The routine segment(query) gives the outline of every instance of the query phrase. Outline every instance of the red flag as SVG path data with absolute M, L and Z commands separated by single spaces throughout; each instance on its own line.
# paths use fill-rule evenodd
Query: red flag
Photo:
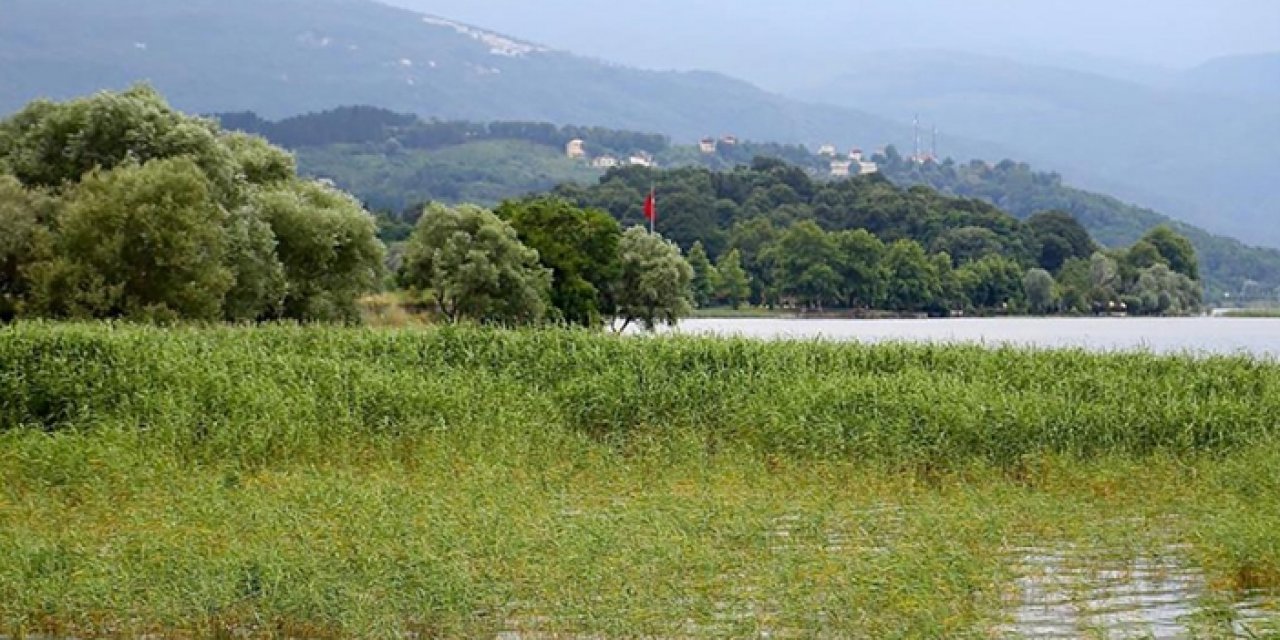
M 656 222 L 657 215 L 656 200 L 656 195 L 653 189 L 644 202 L 644 216 L 651 224 Z

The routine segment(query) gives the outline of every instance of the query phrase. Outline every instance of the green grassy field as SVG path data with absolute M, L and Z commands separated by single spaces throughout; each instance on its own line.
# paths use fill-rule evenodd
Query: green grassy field
M 1190 626 L 1205 637 L 1233 637 L 1232 596 L 1280 589 L 1280 366 L 1236 358 L 1181 358 L 927 346 L 757 342 L 725 339 L 623 338 L 569 331 L 397 330 L 278 327 L 161 329 L 103 325 L 23 324 L 0 331 L 0 634 L 117 637 L 475 637 L 999 637 L 1008 632 L 1018 577 L 1009 557 L 1019 547 L 1090 547 L 1122 556 L 1176 549 L 1203 572 L 1209 587 Z M 1274 617 L 1249 626 L 1257 636 L 1277 632 Z

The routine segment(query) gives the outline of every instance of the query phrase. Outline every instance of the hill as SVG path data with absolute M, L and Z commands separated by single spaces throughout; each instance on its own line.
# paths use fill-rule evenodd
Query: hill
M 1174 82 L 1179 88 L 1208 93 L 1231 94 L 1245 96 L 1280 96 L 1280 52 L 1260 54 L 1222 57 L 1214 59 L 1178 75 Z
M 889 52 L 849 60 L 841 76 L 796 93 L 802 98 L 851 105 L 879 114 L 919 113 L 923 122 L 937 123 L 943 132 L 943 155 L 969 157 L 948 145 L 949 136 L 976 136 L 1018 150 L 1015 157 L 1064 174 L 1072 183 L 1152 206 L 1208 230 L 1272 246 L 1280 246 L 1280 225 L 1273 224 L 1280 207 L 1273 176 L 1280 163 L 1280 147 L 1266 142 L 1280 140 L 1280 102 L 1268 96 L 1235 94 L 1242 87 L 1276 87 L 1274 58 L 1266 57 L 1221 60 L 1172 81 L 1153 80 L 1150 84 L 1000 58 L 938 51 Z
M 368 104 L 426 116 L 477 121 L 532 120 L 562 124 L 581 123 L 662 133 L 688 142 L 710 134 L 799 142 L 829 141 L 868 146 L 907 140 L 911 131 L 903 125 L 850 108 L 812 105 L 770 94 L 747 83 L 714 73 L 645 71 L 607 64 L 436 17 L 364 0 L 122 0 L 99 4 L 74 0 L 5 0 L 0 30 L 0 64 L 6 76 L 0 87 L 0 113 L 12 111 L 36 97 L 64 98 L 148 80 L 184 110 L 207 113 L 251 110 L 270 118 L 346 104 Z M 993 146 L 963 142 L 967 155 L 996 156 Z

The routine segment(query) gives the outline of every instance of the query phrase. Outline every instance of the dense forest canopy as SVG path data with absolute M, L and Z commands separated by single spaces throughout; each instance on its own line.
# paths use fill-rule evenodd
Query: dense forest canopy
M 273 124 L 250 114 L 221 115 L 224 126 L 255 132 L 297 151 L 302 172 L 330 178 L 375 209 L 394 213 L 427 201 L 474 202 L 488 206 L 529 193 L 547 192 L 561 182 L 594 183 L 604 171 L 565 157 L 563 143 L 574 136 L 585 141 L 589 154 L 651 153 L 659 167 L 701 167 L 722 171 L 749 164 L 757 157 L 778 158 L 804 170 L 816 183 L 829 180 L 830 160 L 803 147 L 735 140 L 732 145 L 717 139 L 714 153 L 703 153 L 695 146 L 668 144 L 664 138 L 607 129 L 527 123 L 434 122 L 375 108 L 353 107 L 300 116 Z M 1280 251 L 1251 247 L 1112 198 L 1066 186 L 1057 174 L 1037 172 L 1027 165 L 1007 160 L 999 163 L 913 162 L 890 147 L 874 155 L 881 174 L 897 185 L 926 185 L 946 194 L 979 199 L 1024 220 L 1044 211 L 1064 211 L 1080 222 L 1102 246 L 1117 248 L 1132 244 L 1151 229 L 1165 224 L 1190 239 L 1199 255 L 1203 280 L 1211 301 L 1273 299 L 1280 294 Z M 393 228 L 387 240 L 403 240 L 408 229 L 387 215 L 383 223 Z M 421 148 L 406 148 L 405 140 L 415 141 Z

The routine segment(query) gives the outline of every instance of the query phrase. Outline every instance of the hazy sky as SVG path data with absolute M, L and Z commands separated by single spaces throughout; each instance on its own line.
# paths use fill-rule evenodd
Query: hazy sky
M 646 68 L 699 68 L 719 70 L 769 84 L 784 83 L 798 65 L 810 74 L 851 54 L 904 48 L 956 49 L 989 53 L 1019 52 L 1049 54 L 1070 53 L 1168 67 L 1188 67 L 1212 57 L 1227 54 L 1280 50 L 1280 0 L 795 0 L 642 0 L 636 3 L 613 0 L 383 0 L 390 3 L 453 18 L 578 53 Z

